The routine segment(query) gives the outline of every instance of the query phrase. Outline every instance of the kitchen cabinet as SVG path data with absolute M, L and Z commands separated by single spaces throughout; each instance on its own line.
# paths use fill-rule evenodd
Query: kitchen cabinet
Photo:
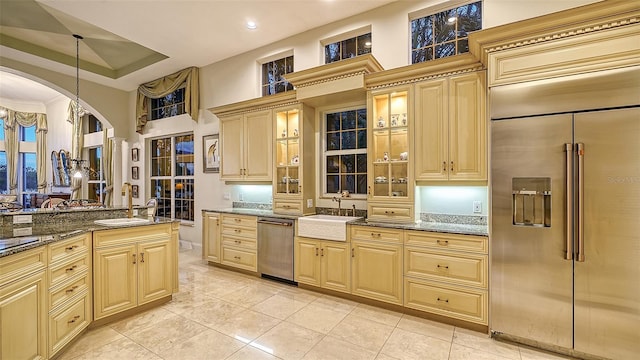
M 228 181 L 272 181 L 272 110 L 264 110 L 220 118 L 221 148 L 221 164 L 220 179 Z
M 92 320 L 92 288 L 91 275 L 92 271 L 91 256 L 91 232 L 80 235 L 74 236 L 64 240 L 52 243 L 47 246 L 48 262 L 48 312 L 49 316 L 48 323 L 48 356 L 52 357 L 89 326 Z
M 404 306 L 410 308 L 484 325 L 488 325 L 488 253 L 487 249 L 488 239 L 482 236 L 447 234 L 434 233 L 419 231 L 405 231 L 404 261 Z
M 460 75 L 415 83 L 416 103 L 416 117 L 422 121 L 416 122 L 415 137 L 420 140 L 416 142 L 415 181 L 478 181 L 485 182 L 487 178 L 487 137 L 485 81 L 485 71 L 477 71 Z
M 306 200 L 315 201 L 315 155 L 314 109 L 301 104 L 280 108 L 274 110 L 275 125 L 273 134 L 275 159 L 274 164 L 273 195 L 273 213 L 299 215 L 315 213 L 315 206 L 307 206 Z
M 402 289 L 403 283 L 403 247 L 402 242 L 403 230 L 385 229 L 377 227 L 361 226 L 351 226 L 352 286 L 352 294 L 390 303 L 403 305 L 403 293 Z
M 413 157 L 413 123 L 412 90 L 410 86 L 386 88 L 382 90 L 370 91 L 367 96 L 368 100 L 368 185 L 368 218 L 377 221 L 413 222 L 415 217 L 414 210 L 414 200 Z
M 257 218 L 254 216 L 227 214 L 220 214 L 220 247 L 221 245 L 220 260 L 221 264 L 253 272 L 257 272 Z
M 45 246 L 0 258 L 0 359 L 47 359 L 47 302 L 46 298 L 47 286 L 47 277 L 45 269 L 47 265 L 46 248 Z
M 207 212 L 202 212 L 203 224 L 203 233 L 202 237 L 203 245 L 203 259 L 209 262 L 220 263 L 220 217 L 219 213 Z
M 147 303 L 170 296 L 176 287 L 174 273 L 177 260 L 176 246 L 171 243 L 177 241 L 171 224 L 162 224 L 100 231 L 94 232 L 94 249 L 93 253 L 94 269 L 94 319 L 98 320 Z
M 351 275 L 350 270 L 350 247 L 348 242 L 344 242 L 320 240 L 302 237 L 296 237 L 295 242 L 295 279 L 297 282 L 342 292 L 349 293 L 351 289 L 350 282 Z

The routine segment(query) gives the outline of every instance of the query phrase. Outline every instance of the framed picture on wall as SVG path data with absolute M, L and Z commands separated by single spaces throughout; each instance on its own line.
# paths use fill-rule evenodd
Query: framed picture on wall
M 139 196 L 139 186 L 137 185 L 132 185 L 131 190 L 133 199 L 134 198 L 138 198 Z
M 132 161 L 135 162 L 139 161 L 139 149 L 137 148 L 132 148 L 131 153 Z
M 219 134 L 209 135 L 203 136 L 203 168 L 204 172 L 219 173 L 220 169 L 220 163 L 221 155 L 220 151 Z
M 132 179 L 134 180 L 138 180 L 139 178 L 139 168 L 138 166 L 134 166 L 133 168 L 132 166 L 132 173 L 131 171 Z

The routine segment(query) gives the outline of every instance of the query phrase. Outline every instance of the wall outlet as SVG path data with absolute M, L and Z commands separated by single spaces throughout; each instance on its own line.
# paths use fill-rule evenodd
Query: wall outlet
M 133 209 L 133 216 L 138 216 L 139 214 L 139 210 L 137 209 Z
M 240 202 L 244 201 L 244 197 L 243 193 L 239 193 L 238 197 Z
M 313 199 L 307 199 L 307 208 L 309 208 L 313 207 Z
M 482 213 L 482 202 L 480 201 L 473 201 L 473 213 Z
M 13 224 L 23 224 L 32 223 L 32 215 L 14 215 L 13 218 Z
M 226 192 L 225 192 L 223 196 L 224 199 L 226 200 L 230 200 L 230 193 Z

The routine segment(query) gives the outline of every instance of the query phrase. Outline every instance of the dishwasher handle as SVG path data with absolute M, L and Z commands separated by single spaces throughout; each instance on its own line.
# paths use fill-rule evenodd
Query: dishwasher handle
M 283 222 L 265 219 L 258 219 L 257 222 L 261 224 L 275 225 L 282 226 L 293 226 L 293 222 Z

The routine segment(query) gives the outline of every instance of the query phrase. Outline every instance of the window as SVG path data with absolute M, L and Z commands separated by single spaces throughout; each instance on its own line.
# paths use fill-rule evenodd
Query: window
M 333 112 L 324 113 L 324 123 L 325 143 L 323 156 L 324 162 L 324 197 L 346 190 L 355 195 L 366 195 L 367 179 L 367 111 L 363 108 Z
M 262 96 L 271 95 L 292 90 L 293 90 L 293 85 L 287 82 L 283 76 L 294 71 L 293 56 L 289 56 L 274 61 L 270 61 L 262 64 L 262 80 L 261 84 L 262 88 Z
M 153 139 L 150 145 L 151 160 L 150 179 L 151 196 L 157 198 L 158 202 L 157 215 L 190 222 L 194 221 L 195 208 L 194 203 L 195 196 L 194 191 L 194 151 L 193 134 L 175 136 Z
M 340 41 L 325 45 L 325 64 L 327 64 L 338 61 L 366 54 L 371 53 L 371 33 L 369 33 L 355 37 Z
M 151 115 L 150 120 L 154 120 L 166 118 L 183 114 L 185 113 L 185 88 L 183 87 L 163 97 L 154 99 L 153 98 L 149 99 L 150 103 L 150 113 Z
M 95 200 L 104 203 L 104 190 L 106 187 L 106 183 L 103 177 L 102 170 L 102 147 L 89 148 L 89 175 L 87 183 L 88 183 L 88 199 Z
M 3 141 L 5 140 L 4 121 L 4 119 L 0 118 L 0 140 Z
M 101 123 L 94 115 L 90 114 L 88 116 L 88 125 L 87 133 L 91 133 L 100 132 L 104 129 L 103 128 Z
M 0 151 L 0 193 L 3 194 L 7 194 L 8 192 L 8 188 L 7 167 L 7 163 L 6 152 L 4 151 Z
M 18 189 L 20 189 L 23 207 L 27 208 L 32 206 L 31 202 L 32 194 L 38 193 L 36 156 L 35 150 L 36 146 L 36 125 L 28 127 L 19 126 L 19 142 L 20 140 L 19 150 L 18 167 L 19 171 L 18 176 Z
M 415 19 L 411 21 L 411 41 L 412 45 L 411 56 L 413 64 L 454 55 L 468 52 L 468 34 L 470 32 L 482 29 L 481 1 L 479 1 L 451 9 L 427 16 Z

